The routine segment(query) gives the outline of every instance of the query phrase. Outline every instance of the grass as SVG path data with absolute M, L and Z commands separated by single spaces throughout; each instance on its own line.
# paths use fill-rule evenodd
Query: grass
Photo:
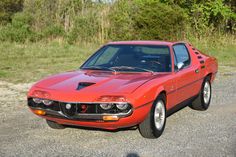
M 3 77 L 5 77 L 7 73 L 4 71 L 0 71 L 0 78 Z
M 80 66 L 86 59 L 98 47 L 89 45 L 80 47 L 81 46 L 62 44 L 64 45 L 54 42 L 48 44 L 42 43 L 16 44 L 18 43 L 0 43 L 0 80 L 3 80 L 11 82 L 30 82 L 35 81 L 49 75 L 65 71 L 73 70 L 79 68 Z
M 38 80 L 46 76 L 61 72 L 73 70 L 78 68 L 99 46 L 95 45 L 87 45 L 83 46 L 63 44 L 58 42 L 42 43 L 28 43 L 24 44 L 4 42 L 0 44 L 0 80 L 17 83 L 18 82 L 33 82 Z M 219 64 L 222 65 L 236 67 L 236 43 L 235 39 L 227 38 L 228 40 L 224 38 L 219 40 L 219 39 L 215 41 L 210 38 L 206 38 L 203 40 L 192 40 L 193 45 L 198 48 L 205 53 L 215 56 L 218 60 Z
M 236 67 L 236 37 L 232 35 L 213 34 L 212 35 L 210 34 L 211 35 L 198 39 L 200 38 L 190 38 L 189 40 L 193 45 L 204 53 L 211 55 L 216 57 L 219 63 L 219 65 L 229 66 L 233 66 Z

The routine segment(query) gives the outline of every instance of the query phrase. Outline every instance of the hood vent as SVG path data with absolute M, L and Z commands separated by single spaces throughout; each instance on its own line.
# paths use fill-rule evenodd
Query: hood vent
M 80 90 L 84 88 L 92 85 L 96 83 L 86 82 L 80 82 L 78 85 L 77 90 Z

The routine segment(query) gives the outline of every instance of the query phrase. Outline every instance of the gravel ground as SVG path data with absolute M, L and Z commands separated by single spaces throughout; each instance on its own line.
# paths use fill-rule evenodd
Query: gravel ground
M 229 156 L 236 157 L 236 70 L 227 70 L 232 72 L 223 73 L 219 73 L 213 85 L 213 93 L 212 102 L 210 108 L 206 111 L 194 111 L 187 107 L 176 113 L 167 119 L 166 129 L 160 138 L 152 140 L 142 138 L 137 129 L 132 129 L 115 132 L 88 129 L 68 128 L 61 130 L 54 130 L 49 128 L 43 119 L 37 117 L 30 112 L 26 105 L 26 92 L 32 84 L 14 84 L 0 81 L 0 156 L 65 156 L 128 156 L 133 157 L 170 156 L 207 156 L 211 157 L 224 156 Z

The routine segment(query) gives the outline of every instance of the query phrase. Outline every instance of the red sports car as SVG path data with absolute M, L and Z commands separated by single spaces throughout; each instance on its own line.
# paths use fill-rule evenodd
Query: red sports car
M 198 110 L 206 110 L 209 106 L 211 99 L 211 84 L 215 77 L 217 72 L 218 66 L 216 58 L 204 54 L 188 43 L 180 42 L 144 41 L 122 41 L 108 43 L 102 47 L 95 53 L 77 70 L 52 76 L 42 80 L 35 84 L 30 90 L 28 94 L 28 105 L 32 112 L 45 119 L 50 127 L 57 129 L 63 128 L 67 125 L 72 125 L 99 128 L 112 130 L 127 127 L 138 126 L 140 132 L 143 137 L 150 138 L 156 138 L 161 135 L 165 127 L 167 117 L 171 114 L 188 105 L 192 108 Z

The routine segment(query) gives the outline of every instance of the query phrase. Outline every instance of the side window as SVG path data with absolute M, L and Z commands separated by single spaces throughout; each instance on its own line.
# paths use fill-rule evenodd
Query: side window
M 183 44 L 177 44 L 179 45 L 174 45 L 173 47 L 175 55 L 174 54 L 175 58 L 175 65 L 178 65 L 176 64 L 180 62 L 184 63 L 184 67 L 188 66 L 190 63 L 190 57 L 187 49 L 185 45 Z

